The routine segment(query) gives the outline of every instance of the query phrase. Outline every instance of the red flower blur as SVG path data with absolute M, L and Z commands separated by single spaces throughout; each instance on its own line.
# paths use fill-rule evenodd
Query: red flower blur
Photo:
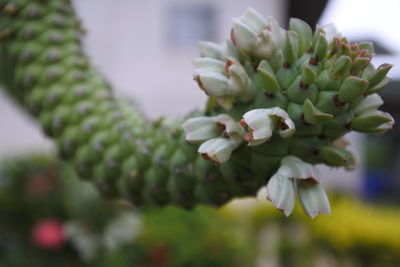
M 59 219 L 48 218 L 50 219 L 45 219 L 38 222 L 32 229 L 32 237 L 33 243 L 39 247 L 46 249 L 52 250 L 56 250 L 60 249 L 65 242 L 65 237 L 63 229 L 63 224 Z

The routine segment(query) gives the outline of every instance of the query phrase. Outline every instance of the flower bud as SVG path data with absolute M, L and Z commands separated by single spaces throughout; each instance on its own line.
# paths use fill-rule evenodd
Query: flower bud
M 269 28 L 277 47 L 283 47 L 283 45 L 285 38 L 285 34 L 286 34 L 284 29 L 282 29 L 278 23 L 272 16 L 268 17 L 268 30 Z
M 254 31 L 259 32 L 265 28 L 267 27 L 267 23 L 263 16 L 258 13 L 255 9 L 251 8 L 247 8 L 243 16 L 239 18 L 238 19 L 242 22 L 247 25 L 254 30 Z
M 229 82 L 228 84 L 229 90 L 232 94 L 232 95 L 240 97 L 244 102 L 248 102 L 253 98 L 254 94 L 251 87 L 251 80 L 246 71 L 243 67 L 239 62 L 232 58 L 228 58 L 228 62 L 226 66 L 229 78 Z
M 251 8 L 248 8 L 243 16 L 233 19 L 233 26 L 231 39 L 235 46 L 241 50 L 248 52 L 250 52 L 255 48 L 259 47 L 258 41 L 258 37 L 263 29 L 265 29 L 268 25 L 265 19 L 255 10 Z
M 182 126 L 185 132 L 185 140 L 191 143 L 198 143 L 218 136 L 218 134 L 215 122 L 213 118 L 209 117 L 194 117 L 196 118 L 191 118 L 185 121 Z
M 323 146 L 319 149 L 318 153 L 325 163 L 330 166 L 352 166 L 356 164 L 356 161 L 354 155 L 349 151 L 344 148 L 341 148 L 333 146 Z
M 355 115 L 358 116 L 364 113 L 371 111 L 376 110 L 382 105 L 383 105 L 383 101 L 381 97 L 377 94 L 371 94 L 373 95 L 368 95 L 364 100 L 355 107 L 353 111 L 354 111 Z
M 350 125 L 352 129 L 360 132 L 369 133 L 383 133 L 393 128 L 394 121 L 393 117 L 388 113 L 376 110 L 372 110 L 363 113 L 363 114 L 353 119 Z
M 369 82 L 369 87 L 372 88 L 373 88 L 385 79 L 387 74 L 393 66 L 393 65 L 385 63 L 385 64 L 380 65 L 376 70 L 369 75 L 368 76 L 367 78 Z
M 226 73 L 225 70 L 225 65 L 226 65 L 223 61 L 219 60 L 209 57 L 201 57 L 193 60 L 193 63 L 197 71 L 198 70 L 206 70 L 216 72 L 223 74 Z
M 285 44 L 283 48 L 283 54 L 286 61 L 287 62 L 291 65 L 292 65 L 297 61 L 299 48 L 298 37 L 297 33 L 294 31 L 286 31 L 285 33 L 286 35 Z
M 328 42 L 325 36 L 325 34 L 321 33 L 315 37 L 315 42 L 313 46 L 315 56 L 319 61 L 324 59 L 327 53 L 328 49 Z
M 206 41 L 202 41 L 198 43 L 198 46 L 200 51 L 200 55 L 203 57 L 209 57 L 217 59 L 222 59 L 223 57 L 223 46 L 212 42 Z
M 289 29 L 296 32 L 298 36 L 299 40 L 299 54 L 301 55 L 307 51 L 311 45 L 312 37 L 312 30 L 310 26 L 305 22 L 299 19 L 295 18 L 291 18 L 289 24 Z
M 260 81 L 263 88 L 266 92 L 272 94 L 281 89 L 281 87 L 276 77 L 272 68 L 268 62 L 269 61 L 263 60 L 262 60 L 259 65 L 257 69 L 257 70 L 260 75 Z
M 233 151 L 237 146 L 236 142 L 234 140 L 226 138 L 218 137 L 220 138 L 214 138 L 209 140 L 205 142 L 199 147 L 198 151 L 204 158 L 212 161 L 215 163 L 220 164 L 226 162 L 230 157 Z
M 258 33 L 249 26 L 242 22 L 241 20 L 237 19 L 233 19 L 233 27 L 231 37 L 232 41 L 237 48 L 244 51 L 249 52 L 253 50 L 256 46 Z
M 368 86 L 368 81 L 355 76 L 348 76 L 343 82 L 339 90 L 338 97 L 339 101 L 342 102 L 349 102 L 360 96 L 364 93 Z
M 268 29 L 263 29 L 257 39 L 257 43 L 256 47 L 254 51 L 254 54 L 261 58 L 265 59 L 269 59 L 277 50 L 278 48 L 276 42 L 273 35 Z
M 233 120 L 229 115 L 221 114 L 215 117 L 199 117 L 191 118 L 185 121 L 182 126 L 185 132 L 186 136 L 186 141 L 193 143 L 197 143 L 205 141 L 209 139 L 214 138 L 220 136 L 225 137 L 242 139 L 244 132 L 244 130 L 237 121 Z
M 201 70 L 196 71 L 194 78 L 197 81 L 200 88 L 205 91 L 206 94 L 210 96 L 222 96 L 227 95 L 229 94 L 228 85 L 228 78 L 224 75 L 220 73 L 212 71 L 200 69 Z

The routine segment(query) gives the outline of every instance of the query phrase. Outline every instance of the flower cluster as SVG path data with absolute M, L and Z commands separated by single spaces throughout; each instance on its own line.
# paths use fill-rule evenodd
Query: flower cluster
M 277 208 L 283 210 L 287 216 L 291 213 L 298 195 L 306 213 L 313 218 L 321 212 L 329 215 L 330 209 L 326 195 L 320 184 L 316 170 L 311 164 L 323 163 L 329 166 L 353 169 L 358 163 L 357 156 L 347 149 L 343 137 L 352 130 L 365 133 L 383 133 L 392 128 L 394 121 L 391 115 L 377 109 L 384 103 L 378 94 L 390 79 L 386 76 L 393 65 L 385 64 L 375 67 L 371 62 L 374 52 L 373 44 L 369 42 L 351 43 L 339 33 L 332 24 L 323 27 L 317 26 L 315 31 L 304 21 L 297 19 L 291 19 L 287 30 L 280 27 L 276 21 L 270 17 L 266 19 L 253 9 L 249 7 L 242 16 L 233 19 L 230 37 L 223 45 L 205 41 L 199 44 L 201 57 L 194 60 L 195 71 L 194 78 L 200 87 L 209 97 L 207 111 L 216 117 L 200 117 L 187 120 L 184 125 L 187 141 L 193 143 L 201 143 L 198 152 L 205 158 L 219 164 L 226 162 L 240 145 L 245 143 L 249 146 L 257 146 L 269 141 L 274 136 L 280 136 L 270 141 L 279 149 L 282 141 L 282 152 L 277 153 L 270 145 L 248 150 L 257 155 L 259 162 L 275 160 L 278 155 L 282 162 L 279 168 L 271 167 L 270 174 L 277 169 L 276 174 L 271 177 L 267 187 L 268 197 Z M 292 137 L 297 132 L 295 136 L 287 142 L 280 139 Z M 223 109 L 226 114 L 218 115 Z M 247 166 L 252 169 L 259 166 Z
M 245 113 L 240 123 L 236 121 L 228 115 L 223 114 L 213 117 L 197 117 L 186 120 L 183 125 L 186 136 L 186 141 L 193 143 L 202 143 L 199 148 L 198 151 L 203 157 L 216 163 L 224 163 L 229 159 L 232 153 L 239 145 L 245 141 L 249 146 L 253 146 L 261 144 L 269 140 L 276 130 L 281 137 L 291 137 L 295 131 L 295 125 L 286 112 L 278 107 L 267 109 L 255 109 Z

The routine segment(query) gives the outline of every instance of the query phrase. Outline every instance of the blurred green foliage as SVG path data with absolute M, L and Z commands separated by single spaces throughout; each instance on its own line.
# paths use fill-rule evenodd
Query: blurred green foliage
M 189 212 L 176 207 L 136 209 L 124 201 L 112 201 L 101 198 L 90 185 L 77 179 L 68 167 L 48 157 L 32 156 L 4 162 L 0 170 L 0 266 L 97 266 L 101 267 L 156 266 L 261 266 L 269 265 L 282 266 L 319 266 L 324 263 L 330 266 L 400 266 L 400 215 L 398 208 L 366 204 L 352 198 L 340 196 L 331 196 L 333 216 L 321 216 L 313 221 L 305 216 L 298 208 L 290 218 L 285 217 L 267 202 L 254 199 L 238 200 L 230 203 L 219 210 L 208 207 L 200 206 Z M 31 239 L 32 228 L 38 221 L 48 218 L 56 218 L 66 223 L 77 221 L 84 226 L 88 233 L 97 237 L 103 237 L 107 228 L 124 211 L 134 212 L 139 215 L 141 223 L 140 232 L 135 238 L 114 248 L 98 245 L 92 258 L 84 258 L 74 242 L 68 241 L 60 250 L 47 250 L 34 245 Z

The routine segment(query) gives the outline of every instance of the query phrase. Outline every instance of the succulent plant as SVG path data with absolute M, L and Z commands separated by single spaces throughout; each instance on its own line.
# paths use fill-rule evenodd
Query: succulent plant
M 334 26 L 318 27 L 313 33 L 310 26 L 298 19 L 290 19 L 289 30 L 282 29 L 273 18 L 265 19 L 253 9 L 247 9 L 244 15 L 234 19 L 230 38 L 222 44 L 199 42 L 201 57 L 194 60 L 195 71 L 194 78 L 200 87 L 209 97 L 205 111 L 192 114 L 183 121 L 161 122 L 149 122 L 130 104 L 116 98 L 110 86 L 94 68 L 81 48 L 80 37 L 82 30 L 69 2 L 61 0 L 44 1 L 0 0 L 2 15 L 0 19 L 0 57 L 1 81 L 12 96 L 38 118 L 46 134 L 55 139 L 61 157 L 74 165 L 80 177 L 92 181 L 106 195 L 123 197 L 138 205 L 160 205 L 175 204 L 189 209 L 199 203 L 219 206 L 235 197 L 253 195 L 263 186 L 267 185 L 268 197 L 276 207 L 290 215 L 297 193 L 307 214 L 314 218 L 319 212 L 330 213 L 329 203 L 313 164 L 323 163 L 331 166 L 351 168 L 356 164 L 355 157 L 338 142 L 345 134 L 353 130 L 365 133 L 382 133 L 392 128 L 393 117 L 377 109 L 384 103 L 377 93 L 388 83 L 387 74 L 392 65 L 384 64 L 376 68 L 370 63 L 375 51 L 371 42 L 351 43 L 335 31 Z

